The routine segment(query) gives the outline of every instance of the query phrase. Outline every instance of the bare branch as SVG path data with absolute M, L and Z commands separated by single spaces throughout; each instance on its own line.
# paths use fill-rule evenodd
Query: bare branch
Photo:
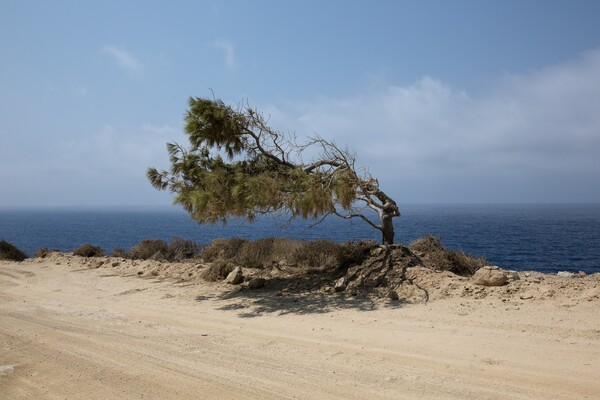
M 362 214 L 354 214 L 352 213 L 344 215 L 336 211 L 338 210 L 335 210 L 330 213 L 344 219 L 359 218 L 360 218 L 366 222 L 374 228 L 378 230 L 383 230 L 382 226 L 378 225 L 373 222 L 368 218 Z

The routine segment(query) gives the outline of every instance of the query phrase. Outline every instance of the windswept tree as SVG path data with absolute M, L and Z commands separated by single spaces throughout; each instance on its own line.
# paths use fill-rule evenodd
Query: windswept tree
M 191 145 L 187 148 L 175 143 L 166 144 L 171 164 L 170 171 L 159 171 L 153 167 L 148 169 L 147 176 L 154 187 L 160 190 L 169 190 L 176 194 L 174 202 L 181 205 L 193 219 L 201 223 L 225 222 L 230 217 L 242 217 L 252 221 L 257 215 L 269 213 L 286 213 L 292 217 L 324 218 L 331 214 L 346 219 L 359 218 L 381 232 L 383 244 L 393 244 L 394 238 L 393 218 L 400 215 L 397 203 L 382 191 L 377 180 L 364 169 L 356 169 L 354 155 L 332 142 L 319 137 L 312 137 L 306 144 L 298 144 L 295 137 L 272 129 L 265 118 L 253 108 L 241 106 L 235 109 L 219 100 L 191 97 L 185 119 L 185 129 Z M 368 209 L 375 211 L 379 217 L 379 221 L 372 219 Z M 303 161 L 310 156 L 311 162 Z

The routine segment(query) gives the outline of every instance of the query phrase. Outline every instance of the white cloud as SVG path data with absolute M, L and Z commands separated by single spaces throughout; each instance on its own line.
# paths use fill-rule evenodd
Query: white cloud
M 597 109 L 600 102 L 600 50 L 594 50 L 568 62 L 520 75 L 508 75 L 499 79 L 494 89 L 484 95 L 475 97 L 430 77 L 424 77 L 410 86 L 389 86 L 344 98 L 323 97 L 310 102 L 288 104 L 287 108 L 267 107 L 274 123 L 284 130 L 294 130 L 301 134 L 319 133 L 357 151 L 359 164 L 372 166 L 372 173 L 397 188 L 411 185 L 414 190 L 427 193 L 426 185 L 441 185 L 439 190 L 472 192 L 474 186 L 491 193 L 481 193 L 481 201 L 547 201 L 600 201 L 600 189 L 595 188 L 600 180 L 600 113 Z M 414 196 L 415 201 L 452 201 L 447 198 L 425 199 Z M 537 184 L 543 186 L 545 195 L 533 191 Z M 470 201 L 457 195 L 457 201 Z M 507 190 L 498 197 L 500 187 Z
M 226 68 L 232 72 L 235 68 L 235 54 L 233 45 L 227 40 L 221 38 L 215 40 L 213 44 L 216 48 L 221 50 L 224 52 Z
M 147 167 L 161 162 L 166 165 L 167 155 L 165 147 L 167 142 L 182 139 L 180 130 L 170 125 L 155 125 L 148 123 L 143 123 L 140 127 L 131 129 L 121 127 L 117 128 L 109 124 L 105 125 L 88 135 L 60 143 L 59 147 L 55 150 L 54 167 L 63 170 L 70 170 L 82 175 L 97 176 L 109 175 L 119 179 L 127 179 L 127 177 L 143 177 Z
M 169 125 L 163 124 L 165 125 L 154 125 L 149 123 L 145 123 L 141 125 L 141 131 L 147 132 L 158 135 L 167 137 L 172 136 L 179 132 L 176 127 Z
M 121 68 L 131 72 L 136 72 L 140 71 L 143 67 L 141 63 L 134 55 L 127 51 L 121 48 L 112 45 L 108 45 L 103 47 L 103 52 L 107 54 L 113 58 Z

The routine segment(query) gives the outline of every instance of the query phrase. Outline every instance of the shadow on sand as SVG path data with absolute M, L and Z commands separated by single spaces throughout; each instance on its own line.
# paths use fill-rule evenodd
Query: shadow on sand
M 270 279 L 265 287 L 258 289 L 251 289 L 246 285 L 237 286 L 232 290 L 214 298 L 209 298 L 205 296 L 197 296 L 195 301 L 215 300 L 218 305 L 216 309 L 226 311 L 238 311 L 239 318 L 251 318 L 271 314 L 275 315 L 294 314 L 300 315 L 309 314 L 323 314 L 340 310 L 351 309 L 365 312 L 381 308 L 402 308 L 406 303 L 399 301 L 389 301 L 368 293 L 360 293 L 354 296 L 346 293 L 335 293 L 332 289 L 325 291 L 322 280 L 314 277 L 287 277 Z

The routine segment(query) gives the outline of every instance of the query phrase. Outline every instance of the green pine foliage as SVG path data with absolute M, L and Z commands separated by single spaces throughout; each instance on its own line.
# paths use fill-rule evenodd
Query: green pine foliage
M 251 221 L 261 214 L 279 212 L 289 213 L 293 217 L 314 218 L 327 214 L 334 214 L 340 209 L 347 210 L 346 218 L 359 217 L 367 221 L 364 216 L 351 213 L 356 202 L 361 200 L 371 208 L 374 204 L 382 210 L 385 202 L 391 210 L 391 217 L 399 215 L 395 203 L 379 190 L 375 180 L 369 177 L 361 178 L 354 168 L 354 157 L 331 142 L 315 137 L 306 145 L 298 145 L 294 138 L 271 129 L 262 115 L 249 107 L 236 109 L 218 100 L 191 97 L 185 119 L 185 130 L 190 144 L 189 148 L 173 143 L 166 144 L 171 166 L 169 171 L 159 171 L 153 167 L 148 169 L 147 176 L 152 185 L 159 190 L 169 190 L 175 194 L 174 203 L 181 205 L 193 219 L 201 223 L 226 222 L 229 217 L 241 217 Z M 321 159 L 307 164 L 302 161 L 302 154 L 308 148 L 321 149 Z M 368 221 L 374 228 L 381 229 L 377 224 Z

